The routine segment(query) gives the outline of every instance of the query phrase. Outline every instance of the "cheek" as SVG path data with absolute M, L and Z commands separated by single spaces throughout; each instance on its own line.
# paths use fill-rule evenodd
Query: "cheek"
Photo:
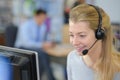
M 89 39 L 85 40 L 86 45 L 88 46 L 93 42 Z
M 86 41 L 87 46 L 90 47 L 93 45 L 96 40 L 96 38 L 92 37 L 87 40 Z
M 75 45 L 75 44 L 82 45 L 80 44 L 85 45 L 87 45 L 89 43 L 90 39 L 86 38 L 79 38 L 79 37 L 76 39 L 75 39 L 71 37 L 70 38 L 70 44 Z
M 72 38 L 69 38 L 70 44 L 72 44 L 73 40 Z

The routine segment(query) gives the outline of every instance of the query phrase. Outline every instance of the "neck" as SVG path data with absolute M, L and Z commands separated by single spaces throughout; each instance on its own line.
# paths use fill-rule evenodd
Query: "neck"
M 41 23 L 37 18 L 34 18 L 35 21 L 37 25 L 42 25 L 42 21 Z
M 91 68 L 95 69 L 95 65 L 99 58 L 100 58 L 102 45 L 101 42 L 102 41 L 98 41 L 95 46 L 95 47 L 91 48 L 91 49 L 88 54 L 88 55 L 83 56 L 83 59 L 86 65 Z M 96 46 L 97 46 L 98 47 L 96 47 Z

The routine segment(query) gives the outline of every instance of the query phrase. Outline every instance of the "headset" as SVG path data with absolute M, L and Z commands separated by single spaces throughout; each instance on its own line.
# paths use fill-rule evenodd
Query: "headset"
M 98 23 L 98 27 L 95 32 L 95 36 L 97 40 L 100 40 L 104 38 L 105 36 L 105 31 L 101 28 L 102 26 L 102 15 L 101 15 L 99 7 L 89 4 L 88 5 L 93 7 L 97 12 L 99 17 Z
M 99 17 L 98 23 L 98 27 L 95 32 L 95 36 L 97 40 L 93 43 L 91 47 L 82 51 L 82 54 L 85 55 L 87 54 L 89 50 L 93 47 L 98 40 L 102 40 L 105 36 L 105 32 L 102 28 L 102 16 L 100 12 L 100 9 L 96 6 L 89 4 L 88 5 L 93 7 L 93 9 L 94 7 L 97 12 Z

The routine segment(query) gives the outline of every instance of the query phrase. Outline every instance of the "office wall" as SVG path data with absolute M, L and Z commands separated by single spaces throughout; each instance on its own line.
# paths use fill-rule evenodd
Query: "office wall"
M 99 5 L 101 7 L 107 12 L 111 19 L 111 22 L 114 23 L 120 23 L 120 0 L 95 0 L 95 4 Z

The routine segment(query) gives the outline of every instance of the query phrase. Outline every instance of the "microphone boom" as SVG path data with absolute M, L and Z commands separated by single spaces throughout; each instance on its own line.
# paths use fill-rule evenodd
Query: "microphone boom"
M 83 53 L 81 54 L 86 55 L 90 49 L 94 46 L 97 41 L 98 40 L 96 40 L 89 49 L 86 49 L 81 52 Z

